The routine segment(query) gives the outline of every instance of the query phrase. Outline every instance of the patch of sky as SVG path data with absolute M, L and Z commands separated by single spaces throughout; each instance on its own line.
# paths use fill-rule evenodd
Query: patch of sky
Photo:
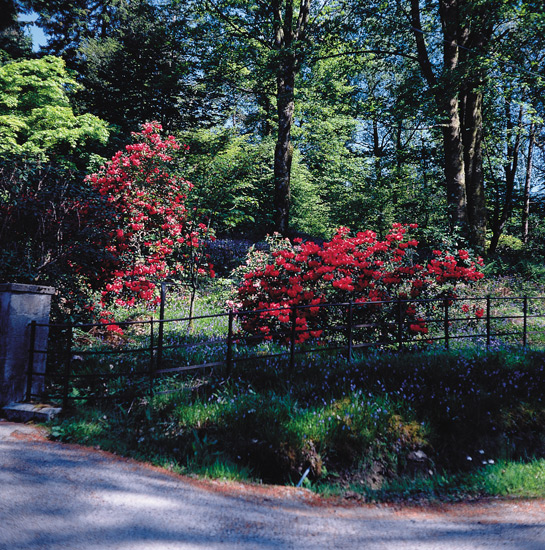
M 33 51 L 38 51 L 41 47 L 46 45 L 47 39 L 42 29 L 34 23 L 37 21 L 38 15 L 34 12 L 27 14 L 23 14 L 19 16 L 19 21 L 25 23 L 26 23 L 25 28 L 26 33 L 31 35 L 33 46 Z

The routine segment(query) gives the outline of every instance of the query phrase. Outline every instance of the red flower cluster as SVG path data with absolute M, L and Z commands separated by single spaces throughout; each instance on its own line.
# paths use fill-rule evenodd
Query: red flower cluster
M 434 258 L 425 265 L 417 263 L 416 252 L 418 242 L 408 236 L 409 229 L 416 228 L 416 224 L 406 225 L 396 223 L 383 241 L 372 231 L 363 231 L 351 236 L 348 228 L 340 227 L 332 240 L 321 246 L 314 243 L 295 240 L 293 245 L 273 251 L 267 264 L 247 273 L 237 293 L 241 311 L 260 311 L 240 315 L 242 328 L 246 333 L 263 335 L 266 340 L 289 340 L 292 323 L 290 313 L 292 306 L 298 306 L 296 321 L 296 341 L 300 343 L 320 336 L 322 329 L 331 324 L 334 308 L 316 307 L 321 304 L 354 301 L 356 313 L 363 320 L 381 320 L 395 298 L 412 299 L 442 295 L 454 297 L 457 284 L 475 281 L 484 277 L 467 251 L 461 250 L 454 254 L 434 250 Z M 403 319 L 411 334 L 424 335 L 429 331 L 423 318 L 416 305 L 403 302 Z M 388 323 L 384 321 L 382 333 L 388 332 Z M 379 301 L 383 304 L 368 304 Z
M 110 260 L 103 262 L 99 278 L 103 287 L 101 305 L 104 309 L 108 303 L 130 307 L 141 301 L 154 304 L 158 302 L 157 281 L 177 276 L 193 262 L 192 268 L 201 275 L 213 275 L 212 268 L 198 252 L 208 231 L 206 225 L 191 223 L 184 201 L 193 184 L 172 174 L 173 153 L 180 148 L 173 136 L 160 137 L 161 125 L 155 121 L 143 125 L 141 132 L 132 134 L 136 143 L 126 146 L 124 151 L 119 151 L 96 173 L 86 178 L 109 207 L 109 216 L 105 220 L 108 242 L 104 244 Z

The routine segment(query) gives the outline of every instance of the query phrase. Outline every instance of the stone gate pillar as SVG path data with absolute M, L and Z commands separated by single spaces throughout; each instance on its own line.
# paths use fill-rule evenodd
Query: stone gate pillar
M 51 303 L 51 296 L 55 294 L 55 289 L 51 287 L 12 283 L 0 284 L 0 407 L 6 404 L 24 401 L 26 392 L 30 337 L 30 322 L 48 323 Z M 48 331 L 46 327 L 38 327 L 36 331 L 35 349 L 42 350 L 47 349 Z M 34 364 L 33 371 L 39 373 L 45 373 L 46 355 L 36 353 L 34 357 Z M 38 395 L 42 393 L 44 388 L 44 377 L 35 377 L 33 381 L 32 393 Z

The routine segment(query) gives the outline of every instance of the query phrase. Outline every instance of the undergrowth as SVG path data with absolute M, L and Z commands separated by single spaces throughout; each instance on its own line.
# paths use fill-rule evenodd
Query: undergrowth
M 191 378 L 174 375 L 156 382 L 153 393 L 149 393 L 146 380 L 127 389 L 116 398 L 82 405 L 52 425 L 51 437 L 65 441 L 79 442 L 152 462 L 178 472 L 227 479 L 243 479 L 270 483 L 301 484 L 325 495 L 341 495 L 369 501 L 431 499 L 455 499 L 489 495 L 545 496 L 545 411 L 541 389 L 545 386 L 545 352 L 503 348 L 449 352 L 438 350 L 400 354 L 378 352 L 359 355 L 350 363 L 340 358 L 307 357 L 299 359 L 291 374 L 281 362 L 271 359 L 240 364 L 227 380 L 220 373 Z

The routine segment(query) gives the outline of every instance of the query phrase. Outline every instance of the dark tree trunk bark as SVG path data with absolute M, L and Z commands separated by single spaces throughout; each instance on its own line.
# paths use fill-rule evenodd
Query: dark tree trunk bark
M 297 57 L 293 52 L 295 43 L 304 37 L 309 18 L 311 0 L 300 0 L 298 17 L 294 18 L 293 0 L 273 0 L 271 4 L 272 14 L 275 24 L 274 46 L 278 53 L 278 64 L 276 68 L 277 84 L 277 91 L 276 96 L 278 120 L 278 132 L 275 150 L 274 165 L 274 186 L 275 190 L 274 207 L 274 221 L 276 231 L 284 235 L 289 234 L 290 197 L 290 180 L 293 151 L 291 140 L 291 128 L 293 123 L 295 78 L 299 70 L 303 49 Z
M 395 184 L 392 195 L 392 203 L 397 205 L 399 198 L 399 190 L 402 189 L 401 183 L 403 178 L 402 173 L 403 164 L 402 153 L 402 126 L 401 122 L 397 124 L 396 133 L 396 157 L 395 174 L 396 176 L 394 180 Z M 405 187 L 405 195 L 408 199 L 408 191 Z M 411 193 L 411 200 L 413 197 Z
M 533 150 L 535 142 L 535 124 L 533 121 L 530 126 L 529 137 L 525 181 L 523 202 L 522 223 L 522 239 L 525 244 L 528 242 L 529 234 L 529 224 L 530 198 L 530 187 L 533 165 Z
M 482 107 L 482 94 L 475 91 L 477 84 L 471 90 L 464 95 L 463 108 L 463 129 L 462 134 L 464 153 L 465 184 L 467 199 L 467 218 L 470 241 L 478 252 L 483 252 L 485 248 L 487 214 L 484 187 L 482 151 Z
M 467 209 L 465 179 L 464 156 L 459 104 L 458 89 L 452 75 L 458 64 L 458 46 L 457 41 L 458 19 L 458 5 L 457 0 L 440 0 L 439 11 L 444 38 L 443 51 L 444 75 L 440 83 L 434 73 L 423 34 L 421 31 L 420 4 L 419 0 L 411 0 L 411 20 L 414 30 L 419 64 L 423 75 L 430 89 L 434 91 L 435 100 L 440 112 L 445 118 L 442 128 L 444 153 L 444 169 L 448 216 L 451 229 L 460 226 L 467 226 Z
M 287 55 L 280 68 L 277 80 L 277 96 L 278 132 L 274 160 L 275 214 L 275 230 L 284 235 L 288 234 L 289 227 L 289 215 L 291 198 L 290 187 L 290 180 L 293 151 L 291 140 L 291 129 L 293 121 L 294 103 L 295 59 Z
M 375 181 L 375 185 L 380 186 L 382 178 L 382 151 L 379 134 L 378 127 L 378 122 L 375 118 L 372 122 L 373 128 L 373 153 L 374 161 Z
M 439 0 L 439 13 L 444 37 L 443 54 L 444 73 L 441 85 L 437 89 L 436 98 L 439 108 L 443 111 L 447 118 L 446 124 L 443 128 L 443 141 L 445 158 L 444 169 L 446 184 L 448 213 L 451 229 L 458 227 L 464 229 L 468 226 L 467 193 L 465 177 L 464 150 L 459 90 L 459 83 L 454 76 L 459 64 L 459 0 Z
M 447 197 L 448 215 L 452 231 L 457 227 L 466 227 L 468 222 L 463 142 L 458 100 L 457 97 L 450 97 L 446 103 L 444 108 L 448 118 L 448 122 L 443 128 L 444 165 L 444 169 Z
M 467 237 L 471 245 L 479 252 L 484 252 L 486 224 L 486 209 L 482 160 L 482 94 L 478 91 L 478 85 L 482 80 L 477 69 L 469 69 L 469 74 L 462 74 L 466 63 L 460 52 L 462 44 L 467 49 L 468 45 L 482 47 L 486 42 L 489 29 L 471 31 L 462 24 L 462 9 L 467 7 L 465 0 L 439 0 L 439 17 L 441 22 L 443 37 L 443 72 L 440 79 L 435 76 L 421 28 L 419 0 L 411 0 L 411 21 L 413 26 L 419 64 L 423 75 L 434 94 L 436 103 L 440 112 L 445 118 L 442 128 L 444 152 L 444 168 L 448 215 L 451 229 L 460 228 Z M 474 84 L 467 86 L 468 79 Z
M 505 181 L 505 191 L 501 213 L 496 212 L 492 225 L 492 236 L 489 248 L 489 253 L 493 254 L 496 250 L 505 225 L 510 217 L 513 209 L 513 204 L 516 174 L 518 166 L 520 148 L 523 113 L 523 109 L 520 105 L 516 129 L 516 133 L 513 139 L 515 126 L 511 120 L 510 99 L 506 99 L 505 113 L 507 124 L 507 134 L 506 138 L 507 148 L 507 160 L 504 165 Z M 499 211 L 499 202 L 497 209 Z

